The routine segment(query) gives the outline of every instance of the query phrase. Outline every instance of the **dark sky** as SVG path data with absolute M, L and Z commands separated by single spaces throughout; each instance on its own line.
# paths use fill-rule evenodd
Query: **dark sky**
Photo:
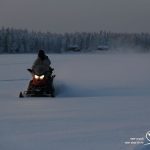
M 5 26 L 3 27 L 25 28 L 31 30 L 35 30 L 55 32 L 59 33 L 70 32 L 82 31 L 97 32 L 101 30 L 111 31 L 118 32 L 150 32 L 150 0 L 0 0 L 0 27 Z

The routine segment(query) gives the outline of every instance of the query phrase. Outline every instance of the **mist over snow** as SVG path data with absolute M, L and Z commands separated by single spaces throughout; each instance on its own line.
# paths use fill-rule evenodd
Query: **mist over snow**
M 67 53 L 74 52 L 87 53 L 91 52 L 92 53 L 104 51 L 113 52 L 121 52 L 125 53 L 130 52 L 150 52 L 150 34 L 148 33 L 118 33 L 102 30 L 98 32 L 79 32 L 59 34 L 48 32 L 38 32 L 32 31 L 32 32 L 25 29 L 23 30 L 24 29 L 5 28 L 4 27 L 0 29 L 0 54 L 6 54 L 11 53 L 15 54 L 20 53 L 38 53 L 36 52 L 40 49 L 44 49 L 47 53 Z
M 35 54 L 4 54 L 0 55 L 0 68 L 1 72 L 0 77 L 0 148 L 2 150 L 55 150 L 97 150 L 101 149 L 106 150 L 148 150 L 149 146 L 145 146 L 144 144 L 126 144 L 126 142 L 131 142 L 130 138 L 144 138 L 144 143 L 148 142 L 144 135 L 150 130 L 150 122 L 149 117 L 150 111 L 149 107 L 150 103 L 150 53 L 129 53 L 125 54 L 117 53 L 103 53 L 85 54 L 48 54 L 52 62 L 52 67 L 54 67 L 56 76 L 54 83 L 56 90 L 56 98 L 18 98 L 20 91 L 25 91 L 32 76 L 25 69 L 30 68 L 36 56 Z

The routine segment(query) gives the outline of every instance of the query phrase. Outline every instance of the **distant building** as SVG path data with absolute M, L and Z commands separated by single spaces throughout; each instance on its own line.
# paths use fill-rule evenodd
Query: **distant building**
M 101 51 L 105 50 L 109 50 L 109 46 L 107 45 L 99 45 L 97 48 L 97 50 L 101 50 Z
M 69 45 L 67 49 L 68 51 L 72 51 L 76 52 L 80 51 L 80 49 L 78 45 L 71 45 L 70 46 Z

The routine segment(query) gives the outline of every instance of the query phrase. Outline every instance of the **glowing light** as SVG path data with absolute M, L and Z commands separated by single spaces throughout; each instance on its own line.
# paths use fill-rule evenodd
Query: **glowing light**
M 39 79 L 39 76 L 35 75 L 34 74 L 35 79 Z
M 41 75 L 40 78 L 42 81 L 44 79 L 44 75 Z

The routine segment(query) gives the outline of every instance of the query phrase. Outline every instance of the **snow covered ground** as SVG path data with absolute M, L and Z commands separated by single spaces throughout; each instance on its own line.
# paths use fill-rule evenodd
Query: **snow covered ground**
M 150 107 L 150 54 L 144 54 L 66 54 L 58 55 L 54 54 L 49 56 L 55 69 L 56 78 L 55 79 L 55 85 L 57 93 L 57 97 L 53 98 L 26 98 L 20 99 L 18 98 L 19 92 L 25 90 L 31 77 L 25 68 L 29 68 L 36 56 L 32 54 L 12 55 L 0 55 L 0 132 L 0 150 L 149 150 L 150 147 L 143 144 L 150 142 L 145 136 L 150 129 L 150 119 L 149 121 Z

